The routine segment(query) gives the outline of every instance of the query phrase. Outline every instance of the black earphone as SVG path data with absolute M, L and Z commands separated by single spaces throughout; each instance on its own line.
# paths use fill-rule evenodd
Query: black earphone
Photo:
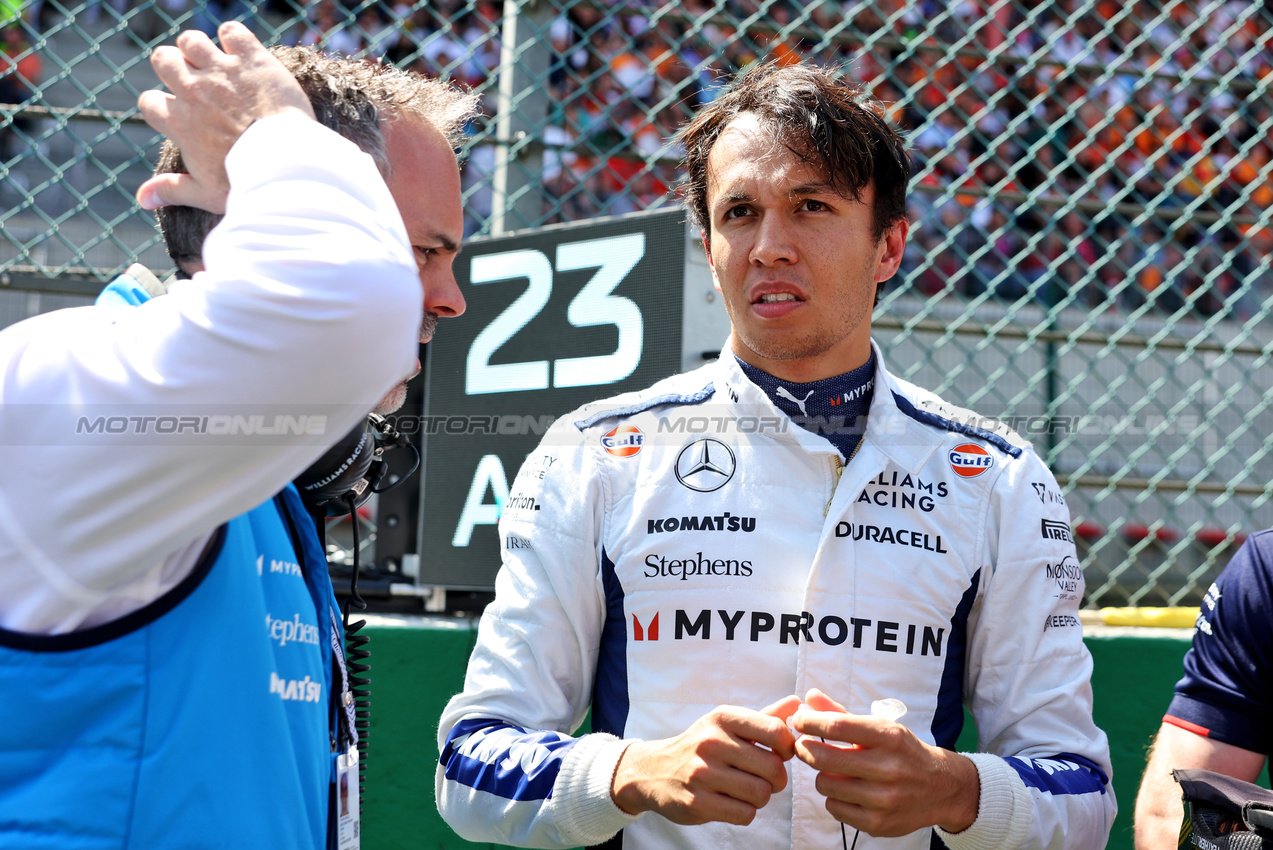
M 413 468 L 388 487 L 408 478 L 419 465 L 420 455 L 408 438 L 401 434 L 383 417 L 373 413 L 332 447 L 294 481 L 304 504 L 311 515 L 332 517 L 351 512 L 366 502 L 372 494 L 385 491 L 380 485 L 389 467 L 384 455 L 388 451 L 402 447 L 410 448 L 415 456 Z

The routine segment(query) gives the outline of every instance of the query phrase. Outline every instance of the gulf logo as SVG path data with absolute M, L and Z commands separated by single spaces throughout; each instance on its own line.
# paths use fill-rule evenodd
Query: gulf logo
M 984 448 L 975 444 L 961 444 L 950 451 L 948 457 L 952 469 L 957 475 L 967 478 L 979 476 L 994 466 L 993 456 Z
M 635 426 L 627 425 L 619 425 L 604 435 L 601 439 L 601 444 L 610 455 L 617 457 L 630 457 L 636 455 L 641 450 L 644 437 L 643 432 Z

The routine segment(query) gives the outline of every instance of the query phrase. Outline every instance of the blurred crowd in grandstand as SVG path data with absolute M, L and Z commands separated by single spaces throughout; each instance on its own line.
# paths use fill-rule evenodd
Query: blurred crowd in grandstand
M 560 2 L 567 11 L 552 23 L 551 117 L 543 131 L 545 223 L 659 207 L 673 200 L 678 152 L 671 136 L 684 119 L 719 95 L 730 79 L 758 61 L 809 61 L 846 68 L 880 99 L 911 136 L 914 149 L 913 234 L 906 267 L 911 286 L 928 295 L 944 291 L 1129 311 L 1148 303 L 1159 310 L 1251 317 L 1273 293 L 1273 164 L 1273 103 L 1265 86 L 1273 81 L 1273 10 L 1246 0 L 1057 0 L 1044 4 L 957 0 L 765 0 Z M 395 3 L 273 0 L 254 6 L 282 28 L 282 40 L 385 61 L 462 82 L 482 92 L 488 120 L 495 111 L 503 0 L 399 0 Z M 251 16 L 245 1 L 156 0 L 147 25 L 161 34 L 170 18 L 192 13 L 191 23 L 211 32 L 221 18 Z M 467 168 L 471 231 L 488 215 L 492 147 L 477 145 Z M 17 27 L 6 29 L 7 80 L 34 82 L 19 57 L 32 55 Z M 26 4 L 30 27 L 42 26 L 38 4 Z M 104 0 L 119 17 L 135 0 Z M 82 15 L 102 16 L 103 0 L 92 0 Z

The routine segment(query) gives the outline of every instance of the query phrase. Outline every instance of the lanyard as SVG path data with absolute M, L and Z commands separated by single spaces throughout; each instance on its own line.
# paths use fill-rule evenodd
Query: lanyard
M 325 593 L 314 586 L 317 581 L 310 569 L 327 569 L 326 559 L 321 559 L 317 564 L 310 564 L 303 538 L 289 508 L 285 492 L 276 496 L 275 501 L 304 574 L 306 584 L 317 609 L 326 608 L 329 614 L 330 628 L 329 637 L 336 669 L 339 674 L 340 688 L 330 687 L 333 727 L 342 727 L 343 735 L 338 732 L 332 735 L 333 752 L 343 752 L 347 747 L 341 745 L 357 746 L 358 734 L 355 725 L 355 713 L 354 698 L 349 686 L 346 658 L 341 643 L 342 630 L 333 603 L 323 600 L 331 591 L 328 585 Z M 299 497 L 292 493 L 299 510 Z
M 339 674 L 340 683 L 339 694 L 333 688 L 333 698 L 339 702 L 339 709 L 336 713 L 338 718 L 343 719 L 342 725 L 345 738 L 351 747 L 356 747 L 359 739 L 355 723 L 355 710 L 353 694 L 349 686 L 346 660 L 340 638 L 341 633 L 340 624 L 336 617 L 335 611 L 329 604 L 328 608 L 331 626 L 330 637 L 333 654 Z M 336 751 L 343 751 L 346 747 L 338 746 Z M 338 740 L 338 745 L 342 742 Z

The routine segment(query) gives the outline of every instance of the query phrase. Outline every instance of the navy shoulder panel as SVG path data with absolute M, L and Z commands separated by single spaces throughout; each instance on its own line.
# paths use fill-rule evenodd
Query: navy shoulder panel
M 629 417 L 658 406 L 669 405 L 693 405 L 702 403 L 713 396 L 715 392 L 714 384 L 710 383 L 700 391 L 690 394 L 665 394 L 642 400 L 629 406 L 602 411 L 580 420 L 575 421 L 574 424 L 581 432 L 606 419 Z
M 893 396 L 899 410 L 919 422 L 948 431 L 979 439 L 988 443 L 1014 458 L 1021 457 L 1023 449 L 1014 445 L 1004 437 L 988 430 L 957 422 L 928 411 L 919 410 L 909 399 L 894 391 Z
M 104 644 L 130 634 L 155 622 L 192 594 L 208 575 L 221 554 L 227 535 L 227 527 L 224 523 L 214 531 L 189 574 L 170 590 L 144 607 L 117 619 L 79 631 L 49 635 L 41 635 L 11 631 L 0 627 L 0 647 L 36 652 L 64 652 L 77 651 Z

